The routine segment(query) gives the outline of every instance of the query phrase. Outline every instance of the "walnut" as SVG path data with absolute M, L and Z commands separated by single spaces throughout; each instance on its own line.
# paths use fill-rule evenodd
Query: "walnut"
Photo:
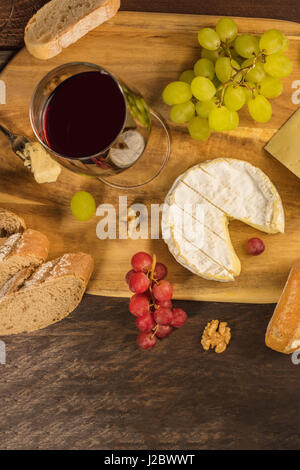
M 227 322 L 220 322 L 217 320 L 213 320 L 208 323 L 204 330 L 201 341 L 202 346 L 204 350 L 209 350 L 210 346 L 213 350 L 214 347 L 216 353 L 221 353 L 225 351 L 230 341 L 231 337 L 231 329 L 227 326 Z

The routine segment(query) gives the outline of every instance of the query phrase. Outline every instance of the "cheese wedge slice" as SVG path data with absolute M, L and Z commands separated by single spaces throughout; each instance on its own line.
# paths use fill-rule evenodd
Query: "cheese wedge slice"
M 275 187 L 267 176 L 259 169 L 247 162 L 239 160 L 219 158 L 201 163 L 189 169 L 175 181 L 166 198 L 162 219 L 162 235 L 170 251 L 178 262 L 194 273 L 207 279 L 222 281 L 232 281 L 240 274 L 241 265 L 232 245 L 229 234 L 228 225 L 230 219 L 237 219 L 267 233 L 284 233 L 284 213 L 281 199 Z
M 300 179 L 300 153 L 299 146 L 300 124 L 300 109 L 298 109 L 292 116 L 279 130 L 272 138 L 265 147 L 266 150 L 280 162 L 284 165 Z

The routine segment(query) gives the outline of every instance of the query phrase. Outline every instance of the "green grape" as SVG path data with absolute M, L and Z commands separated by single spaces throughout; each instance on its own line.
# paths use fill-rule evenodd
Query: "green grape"
M 276 29 L 271 29 L 267 31 L 261 36 L 259 43 L 259 47 L 261 51 L 268 55 L 276 53 L 283 49 L 283 38 L 284 40 L 282 33 Z
M 221 132 L 224 131 L 229 130 L 232 124 L 232 119 L 231 112 L 224 106 L 220 106 L 222 107 L 216 107 L 211 110 L 209 114 L 209 125 L 211 129 L 217 132 Z
M 217 76 L 218 79 L 223 83 L 227 82 L 235 73 L 235 70 L 232 68 L 229 57 L 221 57 L 216 61 L 215 68 L 215 72 Z M 236 69 L 240 69 L 240 67 L 238 63 L 234 60 L 232 60 L 232 64 Z
M 219 37 L 217 33 L 211 28 L 204 28 L 199 31 L 198 36 L 198 40 L 200 44 L 202 47 L 211 51 L 216 51 L 220 46 L 221 42 Z
M 210 112 L 213 108 L 217 106 L 216 103 L 215 99 L 211 99 L 213 100 L 205 101 L 198 101 L 196 105 L 196 112 L 199 117 L 204 118 L 208 118 Z
M 80 191 L 75 193 L 71 201 L 71 210 L 75 218 L 81 221 L 87 221 L 93 217 L 95 213 L 96 209 L 96 205 L 94 197 L 89 193 L 85 191 Z
M 256 84 L 252 82 L 248 82 L 243 88 L 245 95 L 246 102 L 247 104 L 249 100 L 258 95 L 258 92 Z
M 266 57 L 266 62 L 264 65 L 265 71 L 270 75 L 277 78 L 283 78 L 291 74 L 293 68 L 291 60 L 286 56 L 281 54 L 282 53 L 277 53 Z
M 208 59 L 214 63 L 215 63 L 218 58 L 224 56 L 225 54 L 224 50 L 221 48 L 218 49 L 214 51 L 211 51 L 204 48 L 202 48 L 201 53 L 201 57 L 204 58 Z
M 238 28 L 236 24 L 232 19 L 226 17 L 222 17 L 217 23 L 216 27 L 216 31 L 220 38 L 223 42 L 229 41 L 233 41 L 236 37 L 238 32 Z
M 283 90 L 283 85 L 280 79 L 278 78 L 273 77 L 269 76 L 266 76 L 262 81 L 260 84 L 260 93 L 264 96 L 269 99 L 276 98 L 280 96 Z
M 204 58 L 200 58 L 195 64 L 194 67 L 194 75 L 197 76 L 202 76 L 210 79 L 211 80 L 214 78 L 215 74 L 215 70 L 213 62 L 208 59 Z
M 179 81 L 181 81 L 185 82 L 189 84 L 192 82 L 193 78 L 195 78 L 195 75 L 193 70 L 184 70 L 186 71 L 182 72 L 179 78 Z
M 281 50 L 279 51 L 282 53 L 286 52 L 289 48 L 289 42 L 288 38 L 284 35 L 283 36 L 283 46 Z
M 240 66 L 245 59 L 238 55 L 238 54 L 234 48 L 234 47 L 232 44 L 230 47 L 230 52 L 232 59 L 233 59 L 238 63 L 239 63 Z
M 259 53 L 259 43 L 257 37 L 249 35 L 250 34 L 243 34 L 241 35 L 236 38 L 234 43 L 234 47 L 238 55 L 245 58 L 250 58 Z
M 239 116 L 237 112 L 235 111 L 230 111 L 230 119 L 228 129 L 229 131 L 234 130 L 238 127 L 239 123 Z
M 216 92 L 216 89 L 214 85 L 208 78 L 204 77 L 195 77 L 191 83 L 191 87 L 192 93 L 194 97 L 201 101 L 207 101 L 212 99 Z
M 192 98 L 192 94 L 190 85 L 184 82 L 180 81 L 174 81 L 167 85 L 163 92 L 162 96 L 165 103 L 169 105 L 174 105 L 184 103 L 188 101 Z
M 248 100 L 248 106 L 249 112 L 253 119 L 258 122 L 263 123 L 267 122 L 271 119 L 272 115 L 272 107 L 270 103 L 264 96 L 260 95 L 259 95 L 253 99 Z
M 192 101 L 188 101 L 187 103 L 184 103 L 176 105 L 171 108 L 170 117 L 173 122 L 179 124 L 187 122 L 195 115 L 195 107 Z
M 197 116 L 198 117 L 193 117 L 189 123 L 188 128 L 190 134 L 192 138 L 196 140 L 203 141 L 207 140 L 210 136 L 211 131 L 209 127 L 208 120 Z
M 257 62 L 254 68 L 250 70 L 249 71 L 246 75 L 246 81 L 257 83 L 261 82 L 263 78 L 264 78 L 266 74 L 264 69 L 264 65 L 260 62 Z M 252 66 L 253 62 L 254 59 L 248 59 L 243 62 L 242 67 L 242 68 Z
M 231 111 L 237 111 L 243 107 L 246 101 L 246 97 L 245 94 L 244 89 L 240 86 L 229 85 L 226 89 L 224 97 L 224 102 L 227 108 Z

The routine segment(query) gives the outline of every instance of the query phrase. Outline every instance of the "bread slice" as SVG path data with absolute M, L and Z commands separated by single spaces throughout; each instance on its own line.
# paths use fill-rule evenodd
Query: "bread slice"
M 31 229 L 27 229 L 22 233 L 16 233 L 10 236 L 0 248 L 0 291 L 6 283 L 14 276 L 25 268 L 30 268 L 28 267 L 36 268 L 47 259 L 49 248 L 49 242 L 46 236 L 40 232 Z
M 79 304 L 85 291 L 88 282 L 92 273 L 94 264 L 91 256 L 83 253 L 69 253 L 56 260 L 45 263 L 39 268 L 20 286 L 20 279 L 16 279 L 14 283 L 10 283 L 9 289 L 3 293 L 0 299 L 0 336 L 34 331 L 48 326 L 61 320 L 71 313 Z
M 114 16 L 120 7 L 120 0 L 52 0 L 41 8 L 29 21 L 25 29 L 25 34 L 24 38 L 27 49 L 35 57 L 41 59 L 48 59 L 57 55 L 65 48 L 72 44 L 93 29 Z
M 292 268 L 282 294 L 267 328 L 265 340 L 267 346 L 274 350 L 287 354 L 300 350 L 300 312 L 299 308 L 300 302 L 300 259 L 292 265 Z
M 15 233 L 23 232 L 26 228 L 26 226 L 24 220 L 20 217 L 12 212 L 9 211 L 2 208 L 0 208 L 0 238 L 3 237 L 7 237 Z

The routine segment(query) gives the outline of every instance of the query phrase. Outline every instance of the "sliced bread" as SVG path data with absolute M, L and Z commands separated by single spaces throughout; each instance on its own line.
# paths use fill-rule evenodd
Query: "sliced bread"
M 83 253 L 77 253 L 73 254 L 66 254 L 60 258 L 43 264 L 28 278 L 22 282 L 22 277 L 17 277 L 13 280 L 8 281 L 9 286 L 4 286 L 0 295 L 0 336 L 34 331 L 48 326 L 61 320 L 71 313 L 78 305 L 81 300 L 93 270 L 94 263 L 91 256 Z
M 37 58 L 42 59 L 48 59 L 57 55 L 65 48 L 79 39 L 93 29 L 114 16 L 120 7 L 120 0 L 52 0 L 45 5 L 31 18 L 26 27 L 24 39 L 27 48 L 30 53 Z
M 3 237 L 7 237 L 15 233 L 23 232 L 26 228 L 26 226 L 24 220 L 20 217 L 12 212 L 2 208 L 0 208 L 0 238 Z
M 16 233 L 8 237 L 5 242 L 0 248 L 0 290 L 12 277 L 16 275 L 25 268 L 31 267 L 34 269 L 41 265 L 47 258 L 49 249 L 49 242 L 46 236 L 40 232 L 31 229 L 27 229 L 22 233 Z

